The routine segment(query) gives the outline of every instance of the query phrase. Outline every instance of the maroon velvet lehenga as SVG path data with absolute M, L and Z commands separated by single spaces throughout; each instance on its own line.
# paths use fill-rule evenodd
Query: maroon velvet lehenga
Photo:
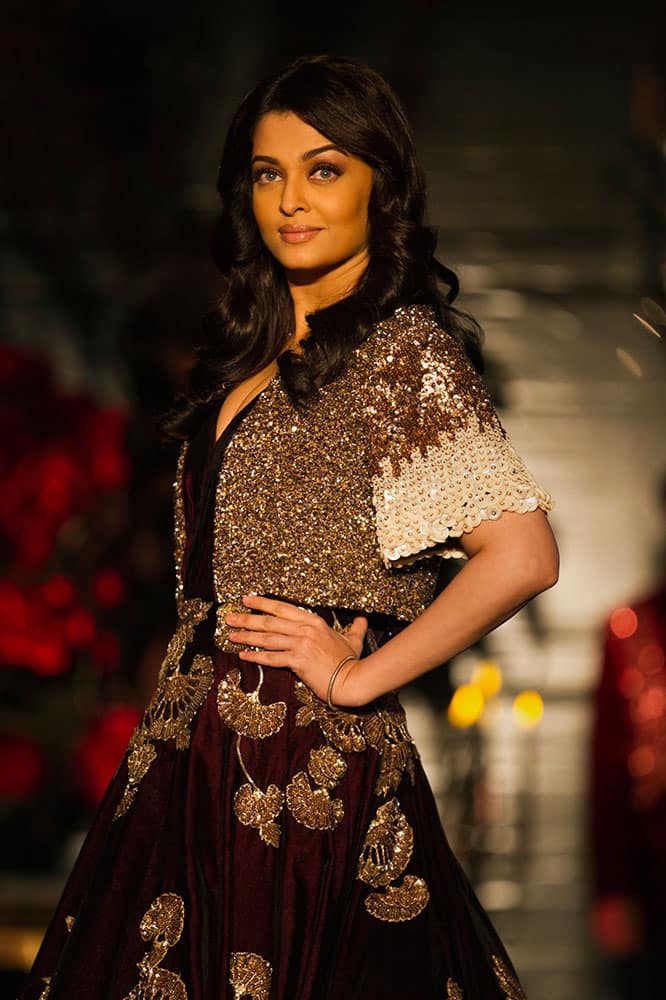
M 431 791 L 396 696 L 390 694 L 355 712 L 332 711 L 289 671 L 259 667 L 216 645 L 212 574 L 213 516 L 217 470 L 234 429 L 254 404 L 252 399 L 214 443 L 214 414 L 206 421 L 189 446 L 181 498 L 181 623 L 164 660 L 156 692 L 98 811 L 20 997 L 24 1000 L 223 1000 L 446 1000 L 514 1000 L 525 997 L 504 949 L 446 841 Z M 385 641 L 401 624 L 372 612 L 368 643 Z M 313 607 L 334 627 L 344 627 L 360 609 Z

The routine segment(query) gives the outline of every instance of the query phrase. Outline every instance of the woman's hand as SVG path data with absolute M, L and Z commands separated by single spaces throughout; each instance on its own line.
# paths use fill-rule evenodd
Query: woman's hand
M 291 669 L 320 699 L 326 700 L 331 675 L 342 659 L 351 653 L 356 658 L 346 663 L 337 676 L 332 695 L 333 703 L 342 707 L 354 707 L 352 703 L 338 700 L 335 695 L 345 690 L 349 699 L 352 686 L 347 682 L 350 672 L 358 666 L 368 624 L 366 617 L 357 616 L 343 634 L 332 629 L 321 616 L 287 602 L 251 594 L 243 597 L 243 602 L 256 613 L 249 614 L 228 614 L 224 620 L 235 630 L 227 634 L 230 641 L 260 648 L 256 650 L 243 650 L 238 654 L 241 659 L 271 667 Z

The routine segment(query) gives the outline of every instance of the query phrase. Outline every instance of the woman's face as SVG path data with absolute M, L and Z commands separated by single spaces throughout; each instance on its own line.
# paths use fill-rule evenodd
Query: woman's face
M 254 132 L 252 158 L 252 201 L 254 215 L 265 245 L 286 270 L 299 273 L 323 274 L 368 258 L 368 207 L 373 177 L 372 168 L 364 161 L 347 153 L 292 112 L 270 112 L 260 119 Z

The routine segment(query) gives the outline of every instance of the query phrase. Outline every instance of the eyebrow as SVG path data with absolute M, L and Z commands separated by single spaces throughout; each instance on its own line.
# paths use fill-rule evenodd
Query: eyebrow
M 349 155 L 337 145 L 333 144 L 328 144 L 305 152 L 301 157 L 301 161 L 306 161 L 325 151 L 333 150 L 338 152 L 345 156 Z M 252 165 L 257 161 L 267 162 L 278 165 L 280 161 L 274 157 L 262 155 L 257 155 L 252 158 Z

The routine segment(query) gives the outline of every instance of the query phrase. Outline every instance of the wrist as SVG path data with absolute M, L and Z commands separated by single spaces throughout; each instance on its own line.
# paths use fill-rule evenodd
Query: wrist
M 344 664 L 336 677 L 331 695 L 333 706 L 346 710 L 362 707 L 372 701 L 373 697 L 367 690 L 367 661 L 371 658 L 372 654 L 361 659 L 355 658 Z

